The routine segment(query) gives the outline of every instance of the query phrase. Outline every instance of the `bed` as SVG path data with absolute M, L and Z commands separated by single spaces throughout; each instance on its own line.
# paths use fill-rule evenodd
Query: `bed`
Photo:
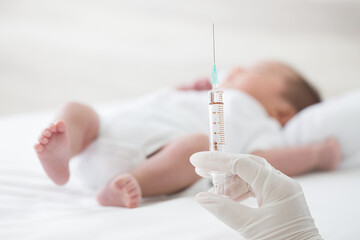
M 196 193 L 208 189 L 208 182 L 200 181 L 190 188 L 176 195 L 145 199 L 141 207 L 134 209 L 115 208 L 99 206 L 94 198 L 95 192 L 82 186 L 80 182 L 74 176 L 67 185 L 62 187 L 56 186 L 47 178 L 40 165 L 32 148 L 34 138 L 42 127 L 51 119 L 52 111 L 7 116 L 0 119 L 0 228 L 0 239 L 85 239 L 224 239 L 231 239 L 240 238 L 238 234 L 220 222 L 202 208 L 193 198 Z M 360 188 L 360 167 L 338 169 L 334 172 L 314 173 L 297 178 L 304 190 L 311 212 L 324 239 L 358 239 L 360 232 L 358 225 L 360 221 Z M 255 204 L 250 199 L 247 204 Z M 111 105 L 105 109 L 111 110 Z
M 74 176 L 66 186 L 60 187 L 55 185 L 46 177 L 32 148 L 41 129 L 49 123 L 55 111 L 41 111 L 46 108 L 52 109 L 68 100 L 96 103 L 131 97 L 152 91 L 164 86 L 175 85 L 200 75 L 209 73 L 211 61 L 211 23 L 215 20 L 217 28 L 217 64 L 220 69 L 226 69 L 238 64 L 246 64 L 265 58 L 274 58 L 289 62 L 300 69 L 321 90 L 325 98 L 335 96 L 355 88 L 359 88 L 360 40 L 360 4 L 356 1 L 291 1 L 283 0 L 261 1 L 189 1 L 142 0 L 126 1 L 89 1 L 81 0 L 51 1 L 42 0 L 30 1 L 21 0 L 17 1 L 0 1 L 0 234 L 0 238 L 5 240 L 110 239 L 182 239 L 241 239 L 237 233 L 220 222 L 198 205 L 193 198 L 196 193 L 208 189 L 207 182 L 201 181 L 185 191 L 174 195 L 148 199 L 137 209 L 101 207 L 96 203 L 94 190 L 85 188 Z M 297 178 L 304 190 L 311 212 L 324 239 L 360 239 L 360 165 L 349 165 L 333 172 L 313 173 Z M 113 106 L 112 102 L 98 107 L 103 111 L 110 111 Z M 346 162 L 360 162 L 360 156 L 354 156 Z

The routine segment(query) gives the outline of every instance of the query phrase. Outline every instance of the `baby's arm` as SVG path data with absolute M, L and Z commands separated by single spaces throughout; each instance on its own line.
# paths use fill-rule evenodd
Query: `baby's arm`
M 177 90 L 184 91 L 192 90 L 197 91 L 211 90 L 212 87 L 209 79 L 207 78 L 201 78 L 190 84 L 184 85 L 180 85 L 182 86 L 177 87 Z
M 264 158 L 275 168 L 279 170 L 285 174 L 289 176 L 295 176 L 309 172 L 315 170 L 334 170 L 338 166 L 342 159 L 340 146 L 335 139 L 331 138 L 321 143 L 316 143 L 304 146 L 284 148 L 278 149 L 274 149 L 263 151 L 256 151 L 252 154 L 260 156 Z

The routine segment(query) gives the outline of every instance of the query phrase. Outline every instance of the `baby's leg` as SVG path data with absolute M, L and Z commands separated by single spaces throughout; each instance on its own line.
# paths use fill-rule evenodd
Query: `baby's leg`
M 69 178 L 69 160 L 75 155 L 79 153 L 95 139 L 98 133 L 99 125 L 99 120 L 97 114 L 88 106 L 77 103 L 69 103 L 64 106 L 55 119 L 57 120 L 46 128 L 43 131 L 39 137 L 38 142 L 34 147 L 44 169 L 47 174 L 56 184 L 61 185 L 65 184 Z
M 309 172 L 315 170 L 322 170 L 326 171 L 333 170 L 338 166 L 342 159 L 340 146 L 336 140 L 332 138 L 324 142 L 305 146 L 296 147 L 253 152 L 253 154 L 263 157 L 275 168 L 279 170 L 285 174 L 289 176 L 295 176 Z
M 111 180 L 99 191 L 98 198 L 99 203 L 106 206 L 120 206 L 133 208 L 138 206 L 142 197 L 146 197 L 173 193 L 189 186 L 200 178 L 195 172 L 193 167 L 189 161 L 190 156 L 196 152 L 208 150 L 208 137 L 200 134 L 196 134 L 183 137 L 170 143 L 146 161 L 128 173 L 118 175 Z

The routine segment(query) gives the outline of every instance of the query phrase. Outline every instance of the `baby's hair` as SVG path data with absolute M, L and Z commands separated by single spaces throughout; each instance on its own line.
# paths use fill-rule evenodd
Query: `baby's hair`
M 297 112 L 298 112 L 307 107 L 313 104 L 321 102 L 321 98 L 317 90 L 300 74 L 292 69 L 291 70 L 293 73 L 293 77 L 287 81 L 287 88 L 284 95 L 285 99 L 289 101 L 295 108 Z

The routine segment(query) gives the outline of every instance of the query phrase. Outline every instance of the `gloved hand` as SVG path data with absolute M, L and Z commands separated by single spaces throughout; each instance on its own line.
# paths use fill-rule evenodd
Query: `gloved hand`
M 203 192 L 196 195 L 196 200 L 206 209 L 227 225 L 237 231 L 244 237 L 248 239 L 274 239 L 278 240 L 287 239 L 305 240 L 312 239 L 322 239 L 316 227 L 312 218 L 302 191 L 300 186 L 296 181 L 276 170 L 263 158 L 251 155 L 243 154 L 233 154 L 217 152 L 199 152 L 191 156 L 190 161 L 196 168 L 196 172 L 201 176 L 209 178 L 212 177 L 207 173 L 211 171 L 226 172 L 234 175 L 226 179 L 226 188 L 225 192 L 228 197 L 220 196 L 210 192 Z M 250 196 L 256 197 L 259 208 L 254 208 L 248 207 L 238 202 Z

